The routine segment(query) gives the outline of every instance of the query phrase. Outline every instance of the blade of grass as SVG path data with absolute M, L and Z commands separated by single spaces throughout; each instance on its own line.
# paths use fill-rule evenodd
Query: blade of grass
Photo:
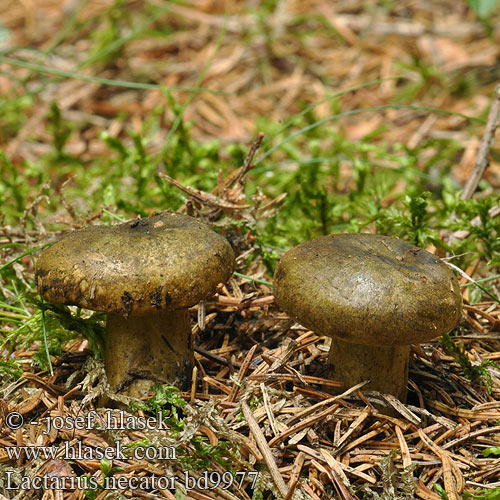
M 36 251 L 46 247 L 52 244 L 54 242 L 50 242 L 33 249 L 28 250 L 5 264 L 0 268 L 0 272 L 7 267 L 18 261 L 26 255 L 30 255 L 30 256 L 34 266 L 35 262 L 32 254 Z M 45 320 L 45 312 L 42 308 L 42 327 L 45 351 L 51 375 L 53 375 L 53 368 L 51 363 L 50 356 L 48 348 L 48 343 L 46 327 Z M 26 245 L 18 243 L 13 243 L 1 246 L 4 248 L 19 246 L 23 248 L 27 248 Z
M 128 219 L 126 219 L 114 213 L 113 213 L 106 209 L 103 209 L 103 213 L 107 215 L 121 223 L 127 222 Z
M 20 322 L 17 320 L 24 320 L 28 318 L 26 315 L 22 314 L 15 313 L 7 311 L 0 311 L 0 318 L 4 318 L 5 321 L 18 322 Z
M 272 283 L 265 280 L 260 279 L 249 276 L 235 271 L 236 272 L 233 272 L 234 275 L 251 281 L 263 284 L 268 286 L 272 286 Z
M 158 167 L 165 156 L 171 139 L 174 135 L 182 120 L 185 111 L 192 101 L 194 97 L 194 93 L 192 93 L 181 108 L 180 112 L 177 115 L 168 133 L 159 158 Z M 195 83 L 194 89 L 198 89 L 212 63 L 222 44 L 222 42 L 227 32 L 227 25 L 228 17 L 226 14 L 225 22 L 223 28 L 218 36 L 214 50 L 204 67 L 202 69 Z M 162 87 L 162 91 L 169 90 L 168 87 Z
M 45 244 L 26 251 L 0 267 L 0 272 L 14 263 L 18 261 L 27 255 L 30 255 L 32 260 L 33 264 L 35 264 L 32 254 L 37 251 L 46 247 L 52 244 L 54 242 L 50 242 Z M 13 243 L 11 244 L 7 244 L 0 247 L 0 250 L 4 248 L 19 246 L 23 248 L 27 248 L 27 246 L 23 244 L 17 243 Z
M 461 288 L 475 285 L 479 283 L 481 283 L 489 281 L 500 278 L 500 274 L 496 274 L 498 275 L 491 276 L 486 278 L 484 278 L 460 285 Z
M 52 43 L 45 51 L 48 55 L 63 41 L 66 36 L 73 28 L 77 18 L 80 13 L 83 9 L 87 3 L 87 0 L 80 0 L 77 6 L 73 8 L 70 15 Z
M 269 136 L 264 142 L 263 147 L 267 147 L 274 137 L 280 134 L 287 129 L 299 118 L 305 115 L 318 106 L 324 103 L 349 93 L 352 93 L 363 88 L 374 86 L 385 81 L 403 78 L 400 76 L 393 76 L 390 77 L 373 80 L 356 85 L 335 93 L 315 103 L 313 103 L 300 112 L 292 116 L 273 136 Z
M 267 171 L 287 165 L 299 165 L 304 164 L 325 163 L 336 162 L 343 157 L 339 155 L 340 156 L 334 157 L 303 158 L 296 160 L 287 160 L 271 165 L 264 167 L 257 167 L 252 171 L 255 173 L 259 173 L 263 171 Z M 414 173 L 415 175 L 424 179 L 430 179 L 431 176 L 415 168 L 406 166 L 404 167 L 393 167 L 381 164 L 377 162 L 373 162 L 373 166 L 378 168 L 385 169 L 397 172 L 405 171 Z
M 226 95 L 229 93 L 222 91 L 202 88 L 198 87 L 192 88 L 177 86 L 167 86 L 156 84 L 134 82 L 121 80 L 111 79 L 85 75 L 69 71 L 58 70 L 41 65 L 28 62 L 4 56 L 0 56 L 0 62 L 14 66 L 21 67 L 33 70 L 37 72 L 60 77 L 97 83 L 105 85 L 142 90 L 164 90 L 179 91 L 193 93 L 203 93 L 222 94 Z
M 45 351 L 49 368 L 49 370 L 52 377 L 53 375 L 53 369 L 50 357 L 50 355 L 48 347 L 48 343 L 46 327 L 45 314 L 45 308 L 41 308 L 42 316 L 42 327 L 44 343 Z M 43 302 L 43 297 L 42 299 L 42 304 Z
M 494 295 L 488 290 L 476 282 L 476 283 L 472 283 L 474 284 L 482 291 L 487 295 L 493 300 L 499 304 L 500 304 L 500 299 L 498 298 Z
M 304 133 L 320 126 L 326 123 L 345 117 L 372 111 L 380 111 L 390 109 L 404 109 L 437 113 L 448 115 L 457 116 L 472 121 L 484 124 L 484 120 L 459 113 L 433 107 L 410 105 L 405 105 L 389 104 L 387 105 L 375 106 L 352 110 L 336 114 L 315 122 L 295 132 L 267 151 L 256 160 L 255 164 L 259 164 L 261 162 L 276 150 L 296 137 Z
M 147 30 L 154 22 L 171 9 L 169 3 L 167 5 L 161 8 L 150 18 L 128 34 L 127 36 L 123 36 L 113 42 L 109 43 L 104 49 L 99 51 L 99 53 L 81 63 L 78 67 L 80 69 L 87 67 L 111 54 L 131 40 L 139 36 Z
M 456 270 L 460 275 L 464 277 L 470 281 L 470 285 L 474 285 L 476 286 L 493 300 L 498 303 L 500 304 L 500 299 L 499 299 L 488 290 L 479 284 L 478 285 L 478 281 L 473 280 L 468 274 L 461 270 L 461 269 L 450 262 L 446 262 L 446 264 Z
M 17 307 L 10 304 L 8 304 L 2 301 L 0 301 L 0 307 L 5 308 L 3 309 L 8 309 L 14 312 L 19 314 L 27 312 L 27 310 L 26 309 Z M 30 317 L 25 315 L 24 317 Z

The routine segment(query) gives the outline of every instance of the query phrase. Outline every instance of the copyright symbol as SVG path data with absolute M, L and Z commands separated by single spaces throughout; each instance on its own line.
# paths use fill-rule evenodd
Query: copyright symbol
M 16 430 L 23 426 L 24 422 L 24 418 L 23 415 L 18 412 L 10 412 L 5 416 L 4 420 L 6 427 L 12 430 Z

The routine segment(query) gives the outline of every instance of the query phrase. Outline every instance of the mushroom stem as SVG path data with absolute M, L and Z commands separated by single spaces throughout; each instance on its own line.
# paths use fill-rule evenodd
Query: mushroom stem
M 410 345 L 382 346 L 366 345 L 347 343 L 333 337 L 328 360 L 330 371 L 329 375 L 332 380 L 338 380 L 344 382 L 345 386 L 343 390 L 368 379 L 372 381 L 365 388 L 369 390 L 373 390 L 394 395 L 402 402 L 406 402 L 408 374 L 408 368 L 410 349 Z
M 145 316 L 132 316 L 126 319 L 120 314 L 108 314 L 107 319 L 107 327 L 105 366 L 107 378 L 112 390 L 126 394 L 133 397 L 140 397 L 146 394 L 154 382 L 166 382 L 175 384 L 182 380 L 190 370 L 192 362 L 191 358 L 189 314 L 188 309 L 164 311 Z

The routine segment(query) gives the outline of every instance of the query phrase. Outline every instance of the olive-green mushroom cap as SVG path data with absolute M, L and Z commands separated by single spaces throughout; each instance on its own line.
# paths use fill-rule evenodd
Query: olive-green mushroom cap
M 93 226 L 70 233 L 42 251 L 37 261 L 36 276 L 38 290 L 44 299 L 50 302 L 78 306 L 92 310 L 129 315 L 147 315 L 156 311 L 186 308 L 194 305 L 215 291 L 217 284 L 227 280 L 235 268 L 235 256 L 227 240 L 213 231 L 205 224 L 191 217 L 177 214 L 160 214 L 114 226 Z
M 274 278 L 274 292 L 277 304 L 296 321 L 319 334 L 334 337 L 349 343 L 384 346 L 395 345 L 405 345 L 429 341 L 450 330 L 457 324 L 461 316 L 462 300 L 458 283 L 450 268 L 437 257 L 422 249 L 395 238 L 369 234 L 338 234 L 317 238 L 294 247 L 283 256 L 276 270 Z

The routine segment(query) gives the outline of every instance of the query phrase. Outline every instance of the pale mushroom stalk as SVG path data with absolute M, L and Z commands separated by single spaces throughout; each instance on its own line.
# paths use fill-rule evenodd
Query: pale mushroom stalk
M 328 361 L 330 378 L 343 382 L 348 387 L 369 380 L 369 385 L 365 388 L 394 395 L 402 401 L 406 401 L 410 345 L 432 340 L 452 329 L 461 317 L 462 299 L 458 283 L 450 268 L 429 252 L 397 239 L 373 234 L 338 234 L 318 238 L 301 244 L 288 251 L 277 266 L 274 278 L 274 291 L 277 304 L 296 321 L 322 335 L 333 337 Z
M 179 382 L 188 379 L 192 364 L 193 351 L 190 330 L 190 321 L 188 309 L 164 311 L 148 316 L 132 316 L 126 319 L 120 314 L 108 314 L 106 324 L 106 349 L 105 366 L 108 382 L 113 389 L 118 392 L 126 388 L 126 393 L 131 396 L 140 397 L 150 389 L 152 375 L 156 382 Z
M 92 226 L 69 234 L 41 252 L 37 262 L 36 279 L 39 292 L 49 302 L 73 305 L 107 313 L 107 334 L 105 360 L 106 374 L 112 390 L 139 397 L 145 394 L 154 382 L 178 384 L 185 383 L 191 370 L 193 352 L 191 340 L 188 309 L 215 291 L 218 284 L 227 280 L 235 268 L 234 254 L 227 240 L 213 231 L 205 224 L 191 217 L 177 214 L 164 213 L 114 226 Z
M 408 369 L 410 350 L 410 345 L 396 346 L 377 346 L 347 343 L 332 337 L 328 360 L 329 368 L 329 378 L 333 380 L 341 380 L 347 388 L 366 380 L 370 381 L 370 387 L 384 393 L 392 394 L 401 401 L 406 401 L 407 391 Z

